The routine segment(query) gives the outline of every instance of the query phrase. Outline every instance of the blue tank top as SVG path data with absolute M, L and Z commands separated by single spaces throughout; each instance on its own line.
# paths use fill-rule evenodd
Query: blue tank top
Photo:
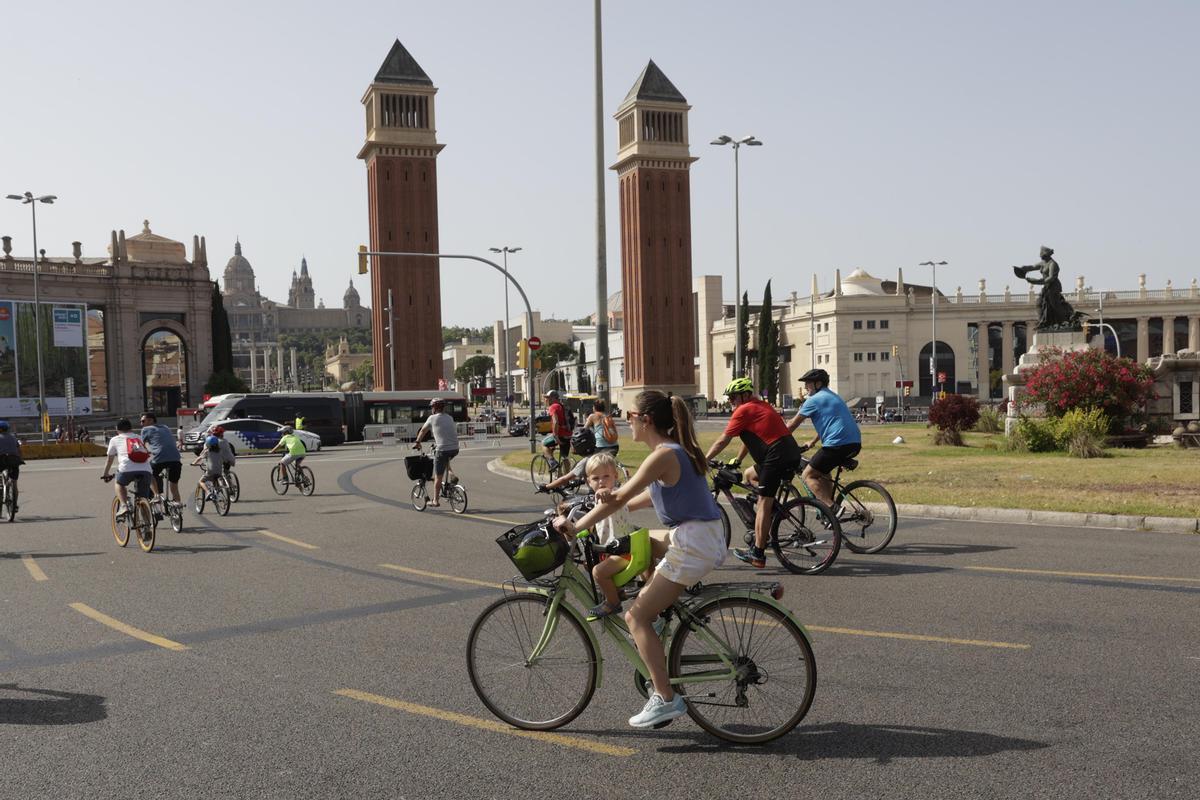
M 687 521 L 696 520 L 708 521 L 719 519 L 719 510 L 703 475 L 697 475 L 691 462 L 682 446 L 674 442 L 663 445 L 673 451 L 680 465 L 680 476 L 675 485 L 668 487 L 657 481 L 650 483 L 649 490 L 654 508 L 661 522 L 671 527 L 676 527 Z
M 597 449 L 601 450 L 610 449 L 614 449 L 619 446 L 619 442 L 609 442 L 605 437 L 605 426 L 603 421 L 595 423 L 592 428 L 593 433 Z

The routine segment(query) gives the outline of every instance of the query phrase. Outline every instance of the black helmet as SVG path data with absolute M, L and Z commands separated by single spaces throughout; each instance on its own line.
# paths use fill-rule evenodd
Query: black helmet
M 546 391 L 544 395 L 545 397 L 549 397 L 558 400 L 560 396 L 557 389 L 551 389 Z
M 823 369 L 811 369 L 799 378 L 799 382 L 815 382 L 827 386 L 829 385 L 830 379 L 828 372 Z

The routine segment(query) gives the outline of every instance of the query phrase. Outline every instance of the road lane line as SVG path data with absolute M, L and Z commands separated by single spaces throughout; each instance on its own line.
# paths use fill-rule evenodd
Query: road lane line
M 36 562 L 32 555 L 22 555 L 22 561 L 35 581 L 47 581 L 48 577 Z
M 606 744 L 575 736 L 537 731 L 520 730 L 500 722 L 478 718 L 458 713 L 416 704 L 396 699 L 351 689 L 334 690 L 335 695 L 370 703 L 418 715 L 430 717 L 474 728 L 526 738 L 604 755 L 627 757 L 638 753 L 634 749 Z
M 436 578 L 468 584 L 492 588 L 503 589 L 503 584 L 466 578 L 445 574 L 421 570 L 387 563 L 377 565 L 383 568 L 426 577 Z
M 811 625 L 805 623 L 804 627 L 811 631 L 848 635 L 906 640 L 1009 649 L 1030 649 L 1031 645 L 1027 644 L 955 638 L 925 635 L 878 631 Z
M 185 645 L 147 632 L 131 626 L 117 620 L 82 603 L 70 603 L 70 607 L 90 618 L 107 626 L 132 637 L 169 650 L 178 651 L 190 649 Z
M 1102 578 L 1132 580 L 1200 583 L 1200 578 L 1188 577 L 1177 577 L 1088 572 L 1046 570 L 1036 569 L 972 566 L 965 566 L 965 570 L 1007 573 L 1046 575 L 1072 577 Z
M 292 545 L 311 550 L 319 549 L 318 546 L 310 544 L 294 539 L 274 533 L 261 528 L 258 532 L 263 535 Z
M 514 526 L 519 525 L 524 523 L 516 521 L 503 519 L 471 513 L 463 515 L 465 517 L 504 524 Z

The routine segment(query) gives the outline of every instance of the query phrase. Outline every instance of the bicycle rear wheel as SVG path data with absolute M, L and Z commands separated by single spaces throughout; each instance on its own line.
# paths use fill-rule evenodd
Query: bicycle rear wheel
M 297 471 L 297 481 L 299 489 L 304 496 L 311 496 L 315 490 L 315 478 L 312 471 L 309 467 L 301 465 Z
M 286 470 L 282 465 L 276 464 L 272 469 L 270 475 L 271 485 L 276 494 L 283 495 L 287 493 L 289 485 Z
M 697 724 L 718 738 L 737 743 L 765 743 L 792 731 L 808 712 L 815 694 L 816 670 L 814 654 L 801 628 L 788 615 L 769 603 L 750 596 L 716 598 L 694 612 L 706 624 L 706 630 L 682 625 L 672 641 L 668 663 L 670 677 L 692 679 L 673 687 L 687 698 L 688 713 Z M 731 661 L 736 671 L 731 677 L 719 654 Z
M 130 528 L 127 515 L 118 521 L 117 515 L 120 508 L 120 502 L 119 498 L 114 497 L 112 504 L 111 521 L 113 534 L 119 546 L 124 547 L 128 544 Z
M 548 462 L 544 455 L 538 454 L 532 458 L 530 468 L 530 474 L 531 480 L 535 488 L 543 484 L 551 481 L 552 477 Z
M 472 686 L 482 702 L 497 717 L 518 728 L 529 730 L 550 730 L 567 724 L 586 708 L 596 688 L 597 656 L 584 629 L 574 616 L 559 608 L 553 621 L 547 618 L 548 599 L 540 595 L 520 594 L 501 598 L 485 608 L 473 625 L 467 641 L 467 667 Z M 548 622 L 554 624 L 549 639 L 536 661 L 529 660 L 533 648 L 539 641 Z
M 839 523 L 826 506 L 811 498 L 806 497 L 788 502 L 779 508 L 772 525 L 770 539 L 775 554 L 784 567 L 795 574 L 817 574 L 827 569 L 835 560 L 841 545 L 842 536 Z
M 468 498 L 466 490 L 460 485 L 455 484 L 449 488 L 449 497 L 452 510 L 456 513 L 461 514 L 467 510 Z
M 728 549 L 731 543 L 731 536 L 732 530 L 731 523 L 728 512 L 720 503 L 714 499 L 716 503 L 723 530 L 726 549 Z
M 143 552 L 151 552 L 154 548 L 156 537 L 156 522 L 149 504 L 145 499 L 139 498 L 136 502 L 134 510 L 137 533 L 138 543 Z
M 183 521 L 182 506 L 171 502 L 168 505 L 168 515 L 170 519 L 172 529 L 176 533 L 182 532 L 183 528 Z
M 882 485 L 874 481 L 860 480 L 846 485 L 839 494 L 834 506 L 840 521 L 844 543 L 854 553 L 870 554 L 880 552 L 889 544 L 896 531 L 897 513 L 894 500 Z
M 428 503 L 428 496 L 426 491 L 424 482 L 419 482 L 413 486 L 411 493 L 411 501 L 415 510 L 419 511 L 423 511 L 426 507 Z
M 10 479 L 6 477 L 4 478 L 3 493 L 3 512 L 9 522 L 15 521 L 16 505 L 16 499 L 14 489 Z

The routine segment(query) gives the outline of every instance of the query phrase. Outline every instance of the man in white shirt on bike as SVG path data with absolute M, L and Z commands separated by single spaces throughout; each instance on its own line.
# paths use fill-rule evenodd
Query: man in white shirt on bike
M 421 443 L 432 436 L 434 443 L 434 472 L 435 476 L 433 498 L 430 504 L 435 507 L 439 506 L 444 477 L 451 461 L 459 453 L 459 445 L 455 423 L 452 417 L 445 413 L 445 402 L 440 399 L 434 399 L 431 404 L 432 412 L 419 432 L 413 447 L 419 450 Z

